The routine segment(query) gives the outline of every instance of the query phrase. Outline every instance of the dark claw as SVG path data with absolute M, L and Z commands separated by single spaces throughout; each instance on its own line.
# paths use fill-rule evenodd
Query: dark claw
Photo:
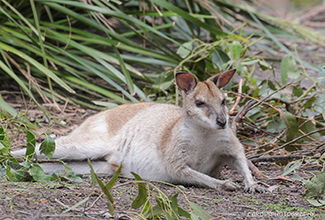
M 263 188 L 257 187 L 251 186 L 253 187 L 246 187 L 244 190 L 245 194 L 246 193 L 254 194 L 255 192 L 260 193 L 265 193 L 270 191 L 268 190 Z

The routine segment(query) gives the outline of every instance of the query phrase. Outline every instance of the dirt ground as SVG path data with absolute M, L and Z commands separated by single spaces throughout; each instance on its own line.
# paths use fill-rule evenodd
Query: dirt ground
M 85 177 L 83 183 L 60 182 L 56 183 L 27 183 L 1 182 L 0 187 L 0 197 L 1 219 L 110 219 L 135 219 L 140 210 L 131 209 L 131 205 L 137 194 L 137 187 L 126 179 L 120 178 L 116 186 L 111 191 L 115 200 L 115 218 L 110 215 L 106 206 L 106 200 L 98 187 L 93 187 L 90 182 L 89 178 Z M 235 192 L 219 191 L 193 187 L 186 187 L 182 188 L 184 194 L 178 195 L 178 202 L 181 207 L 189 211 L 189 207 L 188 200 L 194 202 L 199 205 L 215 219 L 324 219 L 325 215 L 324 210 L 312 207 L 303 197 L 305 189 L 300 182 L 282 182 L 271 178 L 281 174 L 281 168 L 271 164 L 267 166 L 258 166 L 262 170 L 264 174 L 268 175 L 271 179 L 264 179 L 262 183 L 270 185 L 273 191 L 265 194 L 251 194 L 245 193 L 242 189 Z M 176 188 L 159 183 L 154 183 L 166 196 L 171 196 L 177 193 Z M 241 178 L 233 170 L 224 170 L 222 177 L 229 178 L 240 183 Z M 104 183 L 110 180 L 107 178 L 102 178 Z M 81 202 L 81 204 L 74 208 L 71 207 Z

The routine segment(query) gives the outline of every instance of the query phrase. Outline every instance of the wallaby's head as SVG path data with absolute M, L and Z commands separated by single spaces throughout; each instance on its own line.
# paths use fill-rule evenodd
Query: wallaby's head
M 228 84 L 231 79 L 236 71 L 236 69 L 233 69 L 214 76 L 203 82 L 198 82 L 195 76 L 189 73 L 184 72 L 180 72 L 176 74 L 176 82 L 178 86 L 183 92 L 184 96 L 183 101 L 183 107 L 185 116 L 194 123 L 206 128 L 219 129 L 223 129 L 227 127 L 228 121 L 228 110 L 226 105 L 226 101 L 223 94 L 220 89 Z

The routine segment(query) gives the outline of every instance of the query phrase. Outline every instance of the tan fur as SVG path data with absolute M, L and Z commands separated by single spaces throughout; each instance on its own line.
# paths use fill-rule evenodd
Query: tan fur
M 122 105 L 116 108 L 109 110 L 109 114 L 106 113 L 106 115 L 107 123 L 110 125 L 109 134 L 113 136 L 117 134 L 120 129 L 132 118 L 140 111 L 154 104 L 155 103 L 140 103 L 136 105 L 132 104 L 128 104 Z

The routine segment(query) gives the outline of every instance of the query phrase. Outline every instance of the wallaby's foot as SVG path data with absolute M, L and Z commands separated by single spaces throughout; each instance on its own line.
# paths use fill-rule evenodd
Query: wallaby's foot
M 253 184 L 247 187 L 245 187 L 244 191 L 249 193 L 253 193 L 252 194 L 256 192 L 259 193 L 264 193 L 268 192 L 268 190 L 260 186 L 256 183 Z
M 224 180 L 226 181 L 222 181 L 222 182 L 217 188 L 217 190 L 224 190 L 231 191 L 235 191 L 241 188 L 240 187 L 240 186 L 233 182 L 229 180 Z M 264 193 L 268 192 L 268 190 L 260 186 L 256 183 L 254 183 L 249 186 L 245 187 L 244 190 L 247 193 L 252 193 L 252 194 L 256 192 L 259 193 Z
M 231 191 L 235 191 L 240 188 L 239 187 L 236 183 L 235 183 L 229 180 L 224 180 L 226 181 L 222 181 L 224 182 L 220 184 L 217 188 L 217 190 L 224 190 Z

